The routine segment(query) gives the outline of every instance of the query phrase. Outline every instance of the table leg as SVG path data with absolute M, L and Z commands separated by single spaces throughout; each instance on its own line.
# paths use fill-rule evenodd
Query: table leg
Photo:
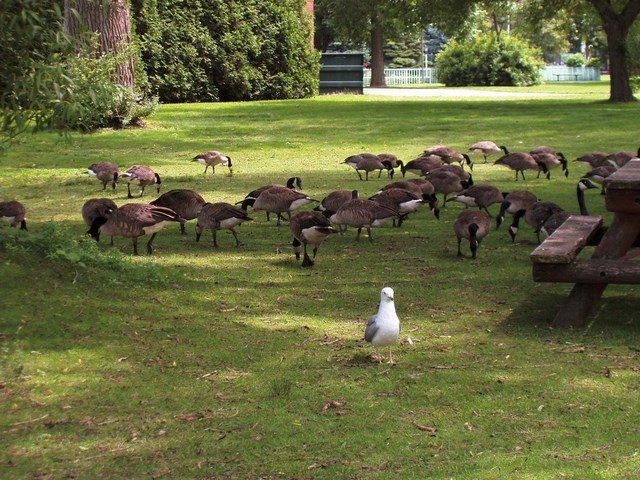
M 599 244 L 591 258 L 617 259 L 625 255 L 640 233 L 640 218 L 636 215 L 617 213 L 614 220 Z M 564 327 L 580 327 L 584 325 L 591 310 L 606 288 L 608 284 L 576 284 L 553 321 L 553 326 Z

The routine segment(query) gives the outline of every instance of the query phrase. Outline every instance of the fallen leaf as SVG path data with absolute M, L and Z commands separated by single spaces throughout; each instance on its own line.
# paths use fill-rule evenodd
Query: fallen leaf
M 322 413 L 326 413 L 329 409 L 334 408 L 339 408 L 347 404 L 345 403 L 347 402 L 340 402 L 332 400 L 328 402 L 324 405 L 322 409 Z
M 417 427 L 419 430 L 427 432 L 429 435 L 434 436 L 436 435 L 437 429 L 436 427 L 433 427 L 425 425 L 420 424 L 413 422 L 413 425 Z

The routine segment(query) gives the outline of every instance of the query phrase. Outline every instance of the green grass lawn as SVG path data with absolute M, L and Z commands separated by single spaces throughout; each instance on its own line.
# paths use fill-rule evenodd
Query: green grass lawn
M 187 226 L 189 237 L 181 237 L 177 225 L 158 234 L 154 256 L 131 256 L 131 241 L 117 238 L 115 249 L 82 243 L 72 249 L 96 256 L 86 267 L 73 255 L 54 263 L 27 248 L 0 251 L 0 352 L 0 478 L 94 478 L 385 479 L 389 478 L 524 479 L 632 479 L 640 469 L 640 362 L 639 299 L 637 287 L 610 287 L 587 329 L 555 331 L 548 324 L 571 286 L 533 283 L 529 255 L 535 245 L 535 234 L 526 226 L 512 245 L 505 226 L 491 233 L 480 247 L 477 261 L 457 258 L 452 225 L 461 206 L 449 203 L 438 222 L 426 208 L 397 229 L 388 226 L 374 230 L 374 242 L 354 242 L 355 232 L 333 236 L 320 248 L 316 267 L 303 271 L 293 258 L 288 227 L 267 223 L 261 211 L 238 230 L 246 248 L 236 249 L 228 231 L 217 236 L 222 248 L 214 251 L 207 240 L 195 244 L 193 222 Z M 336 188 L 358 189 L 368 197 L 388 181 L 384 178 L 362 182 L 341 160 L 359 151 L 393 152 L 408 161 L 430 144 L 443 143 L 462 149 L 479 140 L 491 139 L 516 151 L 544 144 L 558 148 L 570 158 L 591 150 L 636 150 L 639 106 L 604 103 L 598 93 L 577 98 L 510 100 L 401 100 L 337 95 L 296 101 L 161 106 L 147 128 L 74 135 L 68 140 L 49 133 L 26 137 L 0 160 L 0 198 L 21 200 L 28 208 L 29 235 L 43 235 L 53 222 L 57 258 L 85 232 L 79 209 L 87 199 L 103 195 L 100 184 L 86 176 L 86 168 L 95 161 L 112 160 L 124 168 L 136 163 L 151 165 L 163 177 L 163 190 L 192 187 L 210 201 L 237 201 L 255 187 L 301 175 L 305 191 L 318 199 Z M 396 366 L 371 362 L 372 348 L 361 340 L 366 322 L 375 311 L 382 286 L 396 289 L 396 306 L 403 325 L 402 343 L 395 348 Z M 512 171 L 480 161 L 474 171 L 476 183 L 489 182 L 504 190 L 525 188 L 576 211 L 575 183 L 586 168 L 573 162 L 568 180 L 554 170 L 552 181 L 534 179 L 516 183 Z M 234 177 L 219 167 L 215 175 L 202 176 L 203 168 L 189 159 L 206 149 L 222 149 L 236 161 Z M 597 191 L 589 191 L 586 198 L 591 211 L 611 220 Z M 120 205 L 128 201 L 122 184 L 111 197 Z M 156 197 L 149 188 L 142 202 Z M 323 408 L 330 400 L 340 407 Z

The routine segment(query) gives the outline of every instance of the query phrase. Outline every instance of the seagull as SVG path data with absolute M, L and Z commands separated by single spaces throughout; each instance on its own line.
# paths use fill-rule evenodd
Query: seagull
M 365 332 L 365 340 L 375 346 L 389 346 L 389 363 L 394 364 L 391 353 L 391 346 L 398 339 L 400 332 L 400 321 L 396 313 L 394 302 L 394 291 L 391 287 L 386 287 L 381 290 L 380 298 L 380 302 L 377 314 L 371 317 L 367 325 Z

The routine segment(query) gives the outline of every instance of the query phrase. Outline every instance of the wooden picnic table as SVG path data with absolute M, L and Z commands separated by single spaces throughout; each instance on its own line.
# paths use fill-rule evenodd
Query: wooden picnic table
M 614 213 L 614 220 L 608 228 L 602 227 L 602 217 L 572 216 L 537 248 L 531 253 L 534 280 L 541 282 L 561 282 L 576 283 L 557 314 L 553 322 L 555 326 L 565 327 L 569 326 L 580 327 L 584 325 L 589 314 L 602 295 L 608 284 L 640 284 L 640 262 L 632 261 L 632 255 L 627 252 L 640 241 L 640 160 L 632 160 L 605 180 L 606 194 L 606 209 Z M 577 255 L 583 247 L 590 244 L 597 245 L 590 260 L 576 260 Z

